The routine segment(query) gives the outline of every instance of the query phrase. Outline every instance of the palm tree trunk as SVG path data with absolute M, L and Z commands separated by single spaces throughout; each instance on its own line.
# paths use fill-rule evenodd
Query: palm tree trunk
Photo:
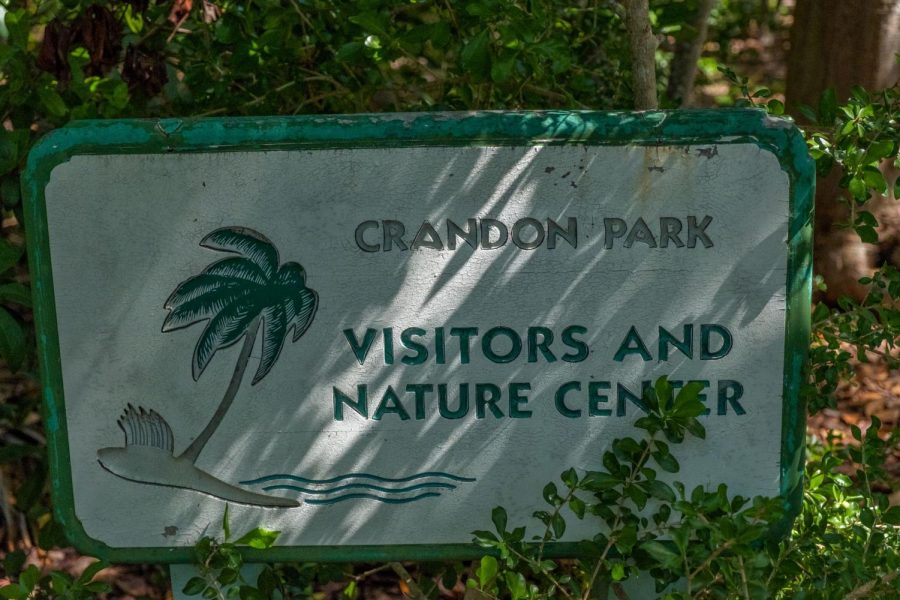
M 243 346 L 230 382 L 223 398 L 211 419 L 199 436 L 195 439 L 179 458 L 188 458 L 194 464 L 199 455 L 229 409 L 241 384 L 255 341 L 261 320 L 258 316 L 250 325 L 246 332 Z

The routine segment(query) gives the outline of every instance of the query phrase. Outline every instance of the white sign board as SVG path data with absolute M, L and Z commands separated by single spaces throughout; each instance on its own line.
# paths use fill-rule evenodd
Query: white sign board
M 785 447 L 796 448 L 796 359 L 791 355 L 790 319 L 804 319 L 808 291 L 808 257 L 794 257 L 805 221 L 793 193 L 796 176 L 766 134 L 795 135 L 785 124 L 749 111 L 730 118 L 739 131 L 703 135 L 702 115 L 678 116 L 691 134 L 671 134 L 649 120 L 625 137 L 602 137 L 602 126 L 622 118 L 614 115 L 541 115 L 541 132 L 502 138 L 511 118 L 527 123 L 537 115 L 487 115 L 272 120 L 252 129 L 246 121 L 201 121 L 174 128 L 135 122 L 89 124 L 52 134 L 32 157 L 29 232 L 40 241 L 32 260 L 44 293 L 39 311 L 58 501 L 75 542 L 120 560 L 179 560 L 204 535 L 219 536 L 226 503 L 234 530 L 258 526 L 279 530 L 283 557 L 473 556 L 471 529 L 489 529 L 491 508 L 503 504 L 515 524 L 533 524 L 542 486 L 568 467 L 594 471 L 613 438 L 636 434 L 631 423 L 642 414 L 641 388 L 660 376 L 704 383 L 706 440 L 687 441 L 676 450 L 686 486 L 727 484 L 735 495 L 788 495 Z M 591 538 L 597 523 L 571 519 L 565 540 Z

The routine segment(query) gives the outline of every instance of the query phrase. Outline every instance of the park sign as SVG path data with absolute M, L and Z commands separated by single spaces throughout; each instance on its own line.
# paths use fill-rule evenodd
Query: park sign
M 281 118 L 79 122 L 48 134 L 31 153 L 25 177 L 26 213 L 55 508 L 71 540 L 82 550 L 116 561 L 188 562 L 201 536 L 222 537 L 226 505 L 233 532 L 261 526 L 282 532 L 274 549 L 248 552 L 254 560 L 432 559 L 476 556 L 471 531 L 490 528 L 491 509 L 503 505 L 512 524 L 540 526 L 531 514 L 542 505 L 541 489 L 566 469 L 597 470 L 613 438 L 639 435 L 632 423 L 643 414 L 642 389 L 664 374 L 677 385 L 701 381 L 707 440 L 689 440 L 675 449 L 686 486 L 727 484 L 732 494 L 782 496 L 793 512 L 799 505 L 804 416 L 799 390 L 809 328 L 812 165 L 793 124 L 754 110 L 627 113 L 563 112 L 398 114 Z M 553 555 L 574 554 L 576 541 L 595 535 L 597 522 L 572 518 Z

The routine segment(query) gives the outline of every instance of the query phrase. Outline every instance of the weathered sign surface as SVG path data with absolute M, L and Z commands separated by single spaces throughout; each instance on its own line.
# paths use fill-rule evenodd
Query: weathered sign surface
M 790 124 L 753 111 L 680 113 L 489 113 L 238 120 L 85 122 L 50 134 L 30 156 L 26 190 L 56 507 L 69 535 L 84 549 L 117 560 L 184 561 L 201 535 L 219 535 L 227 503 L 234 531 L 260 525 L 283 532 L 269 558 L 347 559 L 472 556 L 471 530 L 489 528 L 491 508 L 503 504 L 514 523 L 533 524 L 542 486 L 565 469 L 596 470 L 613 437 L 635 434 L 630 424 L 642 414 L 641 387 L 665 373 L 675 382 L 703 381 L 708 439 L 677 448 L 687 485 L 727 483 L 735 495 L 778 495 L 796 503 L 803 417 L 797 390 L 808 328 L 811 167 L 802 140 Z M 572 519 L 565 540 L 589 537 L 596 523 Z

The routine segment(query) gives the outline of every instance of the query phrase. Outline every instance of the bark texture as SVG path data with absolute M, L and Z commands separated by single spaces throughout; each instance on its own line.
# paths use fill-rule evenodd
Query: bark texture
M 797 107 L 803 104 L 816 107 L 821 93 L 830 86 L 835 88 L 839 102 L 846 100 L 853 85 L 860 85 L 872 91 L 893 86 L 900 75 L 894 56 L 900 49 L 900 0 L 797 0 L 792 28 L 786 94 L 789 111 L 797 117 Z M 814 270 L 823 276 L 830 289 L 825 297 L 831 301 L 845 294 L 861 299 L 865 289 L 857 283 L 858 279 L 869 274 L 885 258 L 899 259 L 900 212 L 892 199 L 873 200 L 869 209 L 882 225 L 880 230 L 881 246 L 861 243 L 854 232 L 838 228 L 836 224 L 848 222 L 848 209 L 838 201 L 842 193 L 837 184 L 840 174 L 835 173 L 817 183 L 814 258 Z M 891 182 L 897 173 L 888 173 Z
M 697 63 L 700 57 L 707 38 L 709 16 L 717 0 L 701 0 L 697 13 L 691 24 L 696 34 L 690 39 L 679 41 L 675 45 L 671 71 L 667 88 L 668 97 L 672 100 L 680 103 L 683 108 L 692 105 L 692 94 L 697 71 Z
M 658 108 L 656 86 L 655 53 L 657 42 L 650 25 L 648 0 L 625 0 L 626 24 L 632 58 L 632 67 L 634 102 L 635 110 L 653 110 Z

